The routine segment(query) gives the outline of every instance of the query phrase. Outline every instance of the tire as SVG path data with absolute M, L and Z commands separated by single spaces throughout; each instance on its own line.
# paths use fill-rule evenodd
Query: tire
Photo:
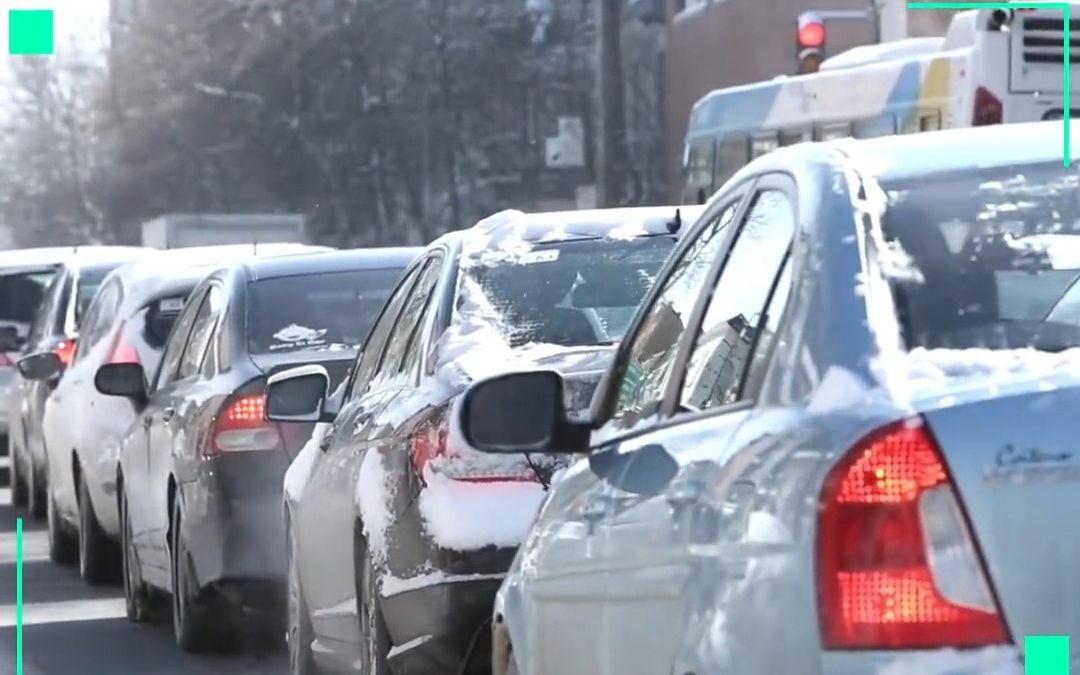
M 388 663 L 388 654 L 392 646 L 381 610 L 373 565 L 365 540 L 360 537 L 356 547 L 357 580 L 358 614 L 362 641 L 361 646 L 360 671 L 366 675 L 391 675 Z
M 47 517 L 47 507 L 48 495 L 47 480 L 42 477 L 48 475 L 46 470 L 35 467 L 33 455 L 28 456 L 28 469 L 26 478 L 28 490 L 27 510 L 33 519 L 41 520 Z
M 157 608 L 150 590 L 141 578 L 141 567 L 133 541 L 133 533 L 129 518 L 128 505 L 125 493 L 121 492 L 119 509 L 121 522 L 121 573 L 124 591 L 126 614 L 128 619 L 135 623 L 149 623 L 154 620 Z
M 311 647 L 315 637 L 308 609 L 299 580 L 298 560 L 296 554 L 297 546 L 291 527 L 288 531 L 288 586 L 287 591 L 288 607 L 287 642 L 291 675 L 317 675 L 321 673 L 315 662 Z
M 182 518 L 179 495 L 172 509 L 170 547 L 170 567 L 173 591 L 171 600 L 174 635 L 177 646 L 184 652 L 197 653 L 208 651 L 225 642 L 231 633 L 225 619 L 228 615 L 227 611 L 215 611 L 199 598 L 199 590 L 196 585 L 191 562 L 181 530 Z
M 22 471 L 18 459 L 20 453 L 14 452 L 14 447 L 9 447 L 9 454 L 11 467 L 12 483 L 12 502 L 15 507 L 26 507 L 28 503 L 29 493 L 29 488 L 27 480 Z
M 78 545 L 77 534 L 64 522 L 58 513 L 54 495 L 50 489 L 47 493 L 47 509 L 46 518 L 47 522 L 49 557 L 52 562 L 59 565 L 72 565 L 78 561 Z
M 81 578 L 88 584 L 95 586 L 120 581 L 120 558 L 117 545 L 108 536 L 101 527 L 94 510 L 85 476 L 81 476 L 78 488 L 79 492 L 78 504 L 80 525 L 78 531 L 79 569 Z

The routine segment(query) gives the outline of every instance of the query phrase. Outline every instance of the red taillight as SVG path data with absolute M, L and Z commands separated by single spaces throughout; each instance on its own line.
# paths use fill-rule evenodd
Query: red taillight
M 0 367 L 12 367 L 15 365 L 15 361 L 5 352 L 0 352 Z
M 138 353 L 125 337 L 125 327 L 121 326 L 117 333 L 105 362 L 108 364 L 136 364 L 141 363 Z
M 919 420 L 891 424 L 865 437 L 828 475 L 822 493 L 817 546 L 819 608 L 823 643 L 828 649 L 873 649 L 969 647 L 1008 643 L 1008 634 L 990 594 L 983 569 L 959 507 L 947 471 L 933 439 Z M 986 590 L 979 602 L 960 604 L 944 597 L 934 573 L 921 508 L 952 509 L 961 549 L 974 564 L 966 568 Z
M 73 340 L 64 340 L 53 349 L 53 350 L 60 360 L 62 364 L 66 367 L 70 366 L 73 359 L 76 346 L 76 342 Z
M 537 476 L 530 470 L 508 470 L 506 466 L 490 461 L 495 455 L 485 456 L 475 451 L 470 451 L 478 456 L 470 458 L 466 456 L 469 451 L 461 452 L 450 447 L 448 425 L 443 421 L 423 425 L 414 432 L 409 441 L 409 451 L 413 466 L 419 476 L 423 477 L 427 469 L 453 480 L 478 482 L 535 481 Z
M 974 98 L 972 126 L 983 126 L 1003 123 L 1003 107 L 1002 102 L 987 89 L 980 86 L 975 91 Z
M 233 452 L 276 450 L 282 447 L 281 435 L 277 425 L 265 419 L 265 397 L 261 394 L 241 395 L 227 403 L 215 420 L 206 454 L 210 456 Z

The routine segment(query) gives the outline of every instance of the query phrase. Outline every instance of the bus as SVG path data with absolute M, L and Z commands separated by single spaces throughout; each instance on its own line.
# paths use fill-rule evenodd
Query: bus
M 700 203 L 747 162 L 776 148 L 800 142 L 848 137 L 863 138 L 960 127 L 1056 119 L 1064 117 L 1062 11 L 1054 9 L 1023 10 L 981 9 L 956 13 L 944 37 L 914 38 L 853 48 L 823 61 L 818 72 L 714 90 L 698 101 L 692 111 L 683 153 L 684 184 L 683 201 Z M 1070 20 L 1070 89 L 1074 97 L 1080 87 L 1080 19 Z M 1072 103 L 1069 114 L 1076 119 L 1080 104 Z

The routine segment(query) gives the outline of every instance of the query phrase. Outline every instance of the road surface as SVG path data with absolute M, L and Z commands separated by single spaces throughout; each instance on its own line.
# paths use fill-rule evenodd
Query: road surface
M 91 589 L 80 580 L 76 568 L 61 568 L 50 564 L 47 555 L 47 539 L 43 522 L 33 522 L 11 506 L 9 489 L 0 489 L 0 668 L 0 675 L 16 675 L 16 516 L 24 517 L 24 569 L 23 573 L 24 627 L 24 675 L 288 675 L 287 658 L 283 649 L 261 654 L 243 652 L 206 656 L 187 656 L 178 651 L 173 641 L 171 626 L 167 623 L 151 626 L 130 624 L 125 618 L 122 591 L 118 586 Z

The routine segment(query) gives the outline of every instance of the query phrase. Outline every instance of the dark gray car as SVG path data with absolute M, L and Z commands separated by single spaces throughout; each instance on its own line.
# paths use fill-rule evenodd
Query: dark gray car
M 195 289 L 173 329 L 156 374 L 145 374 L 137 364 L 111 364 L 99 369 L 95 383 L 103 393 L 128 396 L 137 404 L 138 416 L 122 443 L 117 481 L 128 617 L 134 620 L 150 619 L 153 602 L 158 593 L 170 593 L 176 640 L 181 649 L 196 651 L 230 638 L 243 609 L 278 637 L 283 611 L 280 601 L 285 574 L 285 540 L 280 518 L 282 478 L 293 457 L 310 436 L 311 424 L 274 424 L 263 418 L 265 378 L 282 368 L 318 362 L 338 381 L 344 379 L 356 352 L 399 274 L 417 253 L 412 249 L 376 249 L 291 256 L 239 263 L 212 274 Z

